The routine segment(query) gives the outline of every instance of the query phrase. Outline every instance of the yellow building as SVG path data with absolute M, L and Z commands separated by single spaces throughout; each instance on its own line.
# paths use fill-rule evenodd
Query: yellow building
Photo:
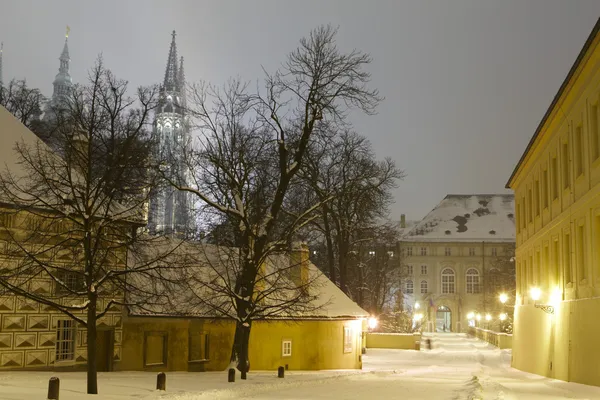
M 13 294 L 0 286 L 0 370 L 67 369 L 85 369 L 87 362 L 87 331 L 71 318 L 51 307 Z M 17 237 L 29 228 L 28 218 L 37 218 L 44 210 L 38 210 L 33 214 L 26 211 L 15 212 L 15 206 L 0 198 L 0 277 L 10 273 L 22 259 L 16 259 L 14 254 L 15 242 L 10 238 Z M 14 118 L 4 107 L 0 106 L 0 130 L 3 146 L 0 150 L 1 170 L 7 168 L 18 177 L 20 174 L 19 160 L 13 148 L 17 142 L 33 146 L 37 143 L 44 146 L 36 135 Z M 98 371 L 109 371 L 117 367 L 121 356 L 121 328 L 122 312 L 119 307 L 112 307 L 98 323 Z M 64 276 L 65 287 L 61 287 L 47 275 L 39 274 L 29 280 L 29 290 L 42 298 L 47 298 L 58 302 L 81 301 L 81 299 L 67 297 L 65 288 L 77 282 L 66 272 Z M 101 295 L 98 301 L 98 309 L 102 309 L 110 301 Z M 30 240 L 23 246 L 35 246 L 39 243 Z M 60 249 L 56 249 L 55 255 L 50 257 L 58 259 Z M 83 316 L 85 311 L 78 312 Z
M 405 305 L 417 315 L 423 315 L 423 330 L 430 332 L 466 332 L 468 326 L 478 324 L 474 317 L 469 321 L 468 314 L 493 315 L 494 321 L 480 321 L 479 325 L 492 329 L 497 328 L 501 305 L 497 302 L 497 294 L 501 291 L 507 291 L 514 287 L 514 267 L 511 261 L 514 249 L 514 196 L 510 194 L 483 194 L 463 195 L 449 194 L 419 222 L 402 235 L 399 245 L 403 268 L 402 289 L 405 296 Z
M 311 285 L 309 289 L 314 307 L 309 307 L 311 311 L 253 322 L 248 350 L 251 370 L 275 370 L 281 365 L 293 370 L 360 369 L 362 365 L 362 339 L 363 325 L 368 314 L 355 303 L 317 269 L 308 259 L 308 247 L 302 246 L 289 254 L 271 257 L 268 262 L 286 264 L 277 268 L 284 269 L 291 264 L 291 279 L 310 279 Z M 159 307 L 130 308 L 123 322 L 123 353 L 120 365 L 121 370 L 178 371 L 216 371 L 226 369 L 229 364 L 236 325 L 232 319 L 220 318 L 212 310 L 190 304 L 183 297 L 177 297 L 182 304 L 174 304 L 172 311 Z M 207 271 L 199 266 L 196 274 L 203 274 Z M 202 296 L 212 296 L 207 292 L 203 292 Z M 184 311 L 176 310 L 183 305 Z M 212 260 L 223 259 L 221 255 Z M 291 260 L 302 260 L 297 264 Z M 210 253 L 199 250 L 204 255 Z
M 600 342 L 597 337 L 600 332 L 600 237 L 600 46 L 600 19 L 589 37 L 537 129 L 507 184 L 515 192 L 517 221 L 517 266 L 517 293 L 515 301 L 515 322 L 513 340 L 513 366 L 522 370 L 558 379 L 600 386 Z

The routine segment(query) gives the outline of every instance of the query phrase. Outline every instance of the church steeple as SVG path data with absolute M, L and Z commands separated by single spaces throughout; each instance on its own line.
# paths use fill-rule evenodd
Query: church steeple
M 169 53 L 165 75 L 163 86 L 164 90 L 168 92 L 178 91 L 179 88 L 178 79 L 177 50 L 175 38 L 176 38 L 176 34 L 175 29 L 172 33 L 172 40 Z
M 70 63 L 70 59 L 68 45 L 68 40 L 70 29 L 67 25 L 64 45 L 63 50 L 59 58 L 60 62 L 58 75 L 57 74 L 53 83 L 54 88 L 52 98 L 53 101 L 55 101 L 62 97 L 68 96 L 68 93 L 72 86 L 72 80 L 69 69 Z
M 177 80 L 178 84 L 178 90 L 180 97 L 180 105 L 185 109 L 186 106 L 185 85 L 184 60 L 183 56 L 181 56 L 180 61 Z

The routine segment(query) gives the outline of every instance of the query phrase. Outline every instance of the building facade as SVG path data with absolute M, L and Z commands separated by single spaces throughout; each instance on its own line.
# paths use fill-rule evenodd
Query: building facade
M 165 172 L 170 180 L 185 187 L 190 178 L 190 171 L 186 163 L 185 156 L 190 144 L 190 135 L 186 112 L 185 79 L 183 57 L 178 60 L 176 42 L 176 34 L 173 30 L 171 44 L 163 83 L 160 90 L 159 104 L 155 115 L 154 126 L 154 131 L 157 142 L 156 157 L 159 162 L 165 166 Z M 188 193 L 174 189 L 171 185 L 165 185 L 153 190 L 149 205 L 148 228 L 151 233 L 184 236 L 194 229 L 193 218 L 191 214 L 191 200 Z
M 513 366 L 522 370 L 558 379 L 600 386 L 600 366 L 596 361 L 600 353 L 600 344 L 597 339 L 600 328 L 597 317 L 600 307 L 600 34 L 600 19 L 593 30 L 537 129 L 507 184 L 515 193 L 517 208 L 516 262 L 517 276 L 517 293 L 515 301 L 515 322 L 513 340 Z
M 496 194 L 492 195 L 448 195 L 422 220 L 403 235 L 399 243 L 399 251 L 403 268 L 402 287 L 405 297 L 405 308 L 422 317 L 416 321 L 424 331 L 449 332 L 465 332 L 470 324 L 477 324 L 475 317 L 478 313 L 488 325 L 495 324 L 503 306 L 496 300 L 499 293 L 511 290 L 514 286 L 512 255 L 514 250 L 514 196 Z M 493 321 L 485 321 L 486 313 L 493 317 Z

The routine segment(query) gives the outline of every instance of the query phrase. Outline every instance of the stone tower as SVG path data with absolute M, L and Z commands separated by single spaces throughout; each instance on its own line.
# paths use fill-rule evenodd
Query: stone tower
M 184 156 L 190 142 L 190 135 L 185 112 L 185 80 L 183 64 L 183 57 L 177 59 L 176 34 L 173 30 L 164 80 L 160 90 L 159 103 L 155 116 L 154 125 L 154 135 L 157 141 L 156 156 L 164 167 L 165 172 L 171 181 L 184 185 L 189 181 L 189 170 L 184 161 Z M 152 190 L 149 204 L 148 227 L 150 233 L 181 237 L 187 235 L 193 227 L 190 209 L 191 202 L 188 193 L 177 190 L 168 185 Z

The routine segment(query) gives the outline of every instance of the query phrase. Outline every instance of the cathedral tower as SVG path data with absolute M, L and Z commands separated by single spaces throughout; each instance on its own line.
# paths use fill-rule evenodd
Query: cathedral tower
M 171 180 L 184 185 L 189 181 L 189 170 L 184 161 L 184 156 L 190 141 L 190 135 L 185 112 L 185 81 L 183 63 L 183 57 L 177 59 L 176 34 L 173 30 L 164 80 L 160 90 L 159 104 L 155 115 L 154 132 L 157 142 L 156 156 L 167 169 L 166 172 Z M 177 236 L 183 236 L 189 233 L 193 226 L 190 209 L 191 202 L 188 193 L 177 190 L 167 185 L 153 190 L 151 194 L 149 205 L 148 228 L 151 234 L 163 234 Z

